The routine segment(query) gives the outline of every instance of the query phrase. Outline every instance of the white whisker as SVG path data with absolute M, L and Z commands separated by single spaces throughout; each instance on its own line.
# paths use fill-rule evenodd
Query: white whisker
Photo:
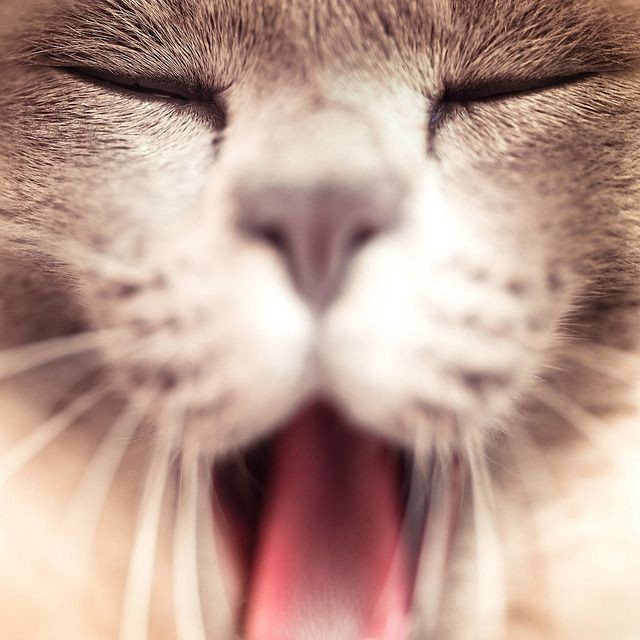
M 610 354 L 603 355 L 589 351 L 575 351 L 569 354 L 569 359 L 596 373 L 599 373 L 625 385 L 633 385 L 640 369 L 640 360 L 632 360 L 627 357 L 631 354 L 623 353 L 614 355 Z
M 62 359 L 96 350 L 105 345 L 107 340 L 132 338 L 131 330 L 122 328 L 91 331 L 65 336 L 58 337 L 7 349 L 0 352 L 0 381 L 21 374 Z
M 76 560 L 76 575 L 80 581 L 86 580 L 91 549 L 108 494 L 133 437 L 158 394 L 156 390 L 147 390 L 136 397 L 116 420 L 108 432 L 88 466 L 74 493 L 63 519 L 60 534 L 64 541 L 74 540 L 73 555 Z
M 99 387 L 81 395 L 63 409 L 43 423 L 0 458 L 0 486 L 9 480 L 52 442 L 66 430 L 79 418 L 100 402 L 109 392 L 109 388 Z
M 595 446 L 597 450 L 606 456 L 624 472 L 636 477 L 635 460 L 631 458 L 625 459 L 625 453 L 630 450 L 624 438 L 604 420 L 586 410 L 574 400 L 567 396 L 559 393 L 549 387 L 536 391 L 537 398 L 564 420 L 578 433 Z
M 453 488 L 452 475 L 454 471 L 452 465 L 446 465 L 432 474 L 432 485 L 429 498 L 430 502 L 426 526 L 422 537 L 427 543 L 423 545 L 418 573 L 419 579 L 415 599 L 420 617 L 416 625 L 419 630 L 421 640 L 435 640 L 439 631 L 440 618 L 443 599 L 448 556 L 452 533 L 457 513 L 461 507 L 461 491 L 456 492 Z
M 173 558 L 173 572 L 174 600 L 177 635 L 177 640 L 206 640 L 207 636 L 204 626 L 203 614 L 199 583 L 197 542 L 199 469 L 200 462 L 196 455 L 187 455 L 182 456 L 181 465 L 181 478 L 178 508 L 175 524 Z
M 147 640 L 149 636 L 149 623 L 151 596 L 162 506 L 170 467 L 172 450 L 183 424 L 174 406 L 165 415 L 155 436 L 155 441 L 140 504 L 127 577 L 125 586 L 119 640 Z
M 493 491 L 485 457 L 468 447 L 467 455 L 471 478 L 476 549 L 476 557 L 478 612 L 479 621 L 477 627 L 482 630 L 481 638 L 488 640 L 500 640 L 505 638 L 506 604 L 504 561 L 492 511 Z
M 63 409 L 34 429 L 22 440 L 0 458 L 0 485 L 7 481 L 33 458 L 50 444 L 93 406 L 91 402 L 94 396 L 100 396 L 92 403 L 97 405 L 102 396 L 106 396 L 112 389 L 106 388 L 98 388 L 81 395 Z M 124 347 L 111 352 L 108 357 L 111 360 L 148 347 L 160 338 L 153 335 L 134 344 L 126 344 Z M 101 369 L 106 363 L 98 363 L 97 370 Z
M 212 508 L 213 492 L 211 470 L 213 462 L 209 460 L 204 464 L 200 464 L 200 471 L 197 510 L 197 520 L 203 527 L 200 531 L 200 535 L 207 544 L 198 550 L 200 558 L 209 569 L 199 577 L 203 583 L 203 590 L 210 602 L 215 602 L 215 615 L 207 619 L 212 638 L 240 638 L 234 635 L 235 619 L 233 602 L 223 576 L 223 562 L 217 551 L 220 547 L 216 542 L 217 531 L 213 518 Z

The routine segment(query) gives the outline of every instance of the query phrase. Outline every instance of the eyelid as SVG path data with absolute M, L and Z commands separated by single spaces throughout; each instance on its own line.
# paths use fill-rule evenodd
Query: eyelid
M 565 76 L 542 78 L 508 79 L 464 85 L 447 89 L 444 93 L 442 99 L 442 103 L 464 103 L 488 101 L 538 93 L 555 88 L 569 86 L 593 76 L 590 72 Z
M 195 96 L 190 95 L 190 92 L 168 83 L 161 81 L 142 81 L 124 76 L 118 76 L 107 71 L 84 67 L 64 67 L 60 69 L 70 75 L 75 76 L 85 81 L 104 86 L 116 90 L 125 91 L 152 99 L 179 101 L 185 103 L 195 100 Z
M 58 67 L 62 72 L 78 78 L 84 82 L 90 83 L 109 91 L 122 93 L 138 100 L 155 101 L 196 109 L 198 113 L 208 121 L 215 129 L 219 130 L 227 127 L 227 110 L 224 93 L 229 87 L 217 89 L 207 89 L 203 87 L 190 87 L 172 81 L 158 80 L 141 81 L 127 76 L 122 76 L 106 71 L 83 67 Z
M 428 133 L 429 147 L 433 148 L 436 135 L 443 124 L 447 121 L 458 111 L 463 111 L 475 103 L 486 103 L 504 101 L 522 96 L 538 94 L 555 88 L 566 87 L 577 84 L 597 74 L 586 72 L 570 75 L 523 79 L 509 79 L 490 82 L 461 85 L 447 88 L 441 95 L 434 106 L 429 118 Z

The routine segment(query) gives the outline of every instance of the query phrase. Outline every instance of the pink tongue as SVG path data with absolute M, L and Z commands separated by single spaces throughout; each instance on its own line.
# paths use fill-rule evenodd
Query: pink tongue
M 272 481 L 260 532 L 245 624 L 246 640 L 405 640 L 408 632 L 409 585 L 405 548 L 401 539 L 401 515 L 397 494 L 397 472 L 388 448 L 367 436 L 345 428 L 331 411 L 316 407 L 304 414 L 279 437 L 276 447 Z

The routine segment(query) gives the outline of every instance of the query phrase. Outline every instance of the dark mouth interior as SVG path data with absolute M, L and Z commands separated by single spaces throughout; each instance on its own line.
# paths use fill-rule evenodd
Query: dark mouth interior
M 263 512 L 270 479 L 270 468 L 274 445 L 273 437 L 256 444 L 246 451 L 236 453 L 218 462 L 214 469 L 214 505 L 218 528 L 222 531 L 227 552 L 231 554 L 233 564 L 244 587 L 250 575 L 256 548 L 260 523 Z
M 216 463 L 213 473 L 214 496 L 213 501 L 217 529 L 221 532 L 225 551 L 229 556 L 235 574 L 234 578 L 242 593 L 237 614 L 240 626 L 245 614 L 247 596 L 252 578 L 266 500 L 272 485 L 274 452 L 280 434 L 292 428 L 296 421 L 295 417 L 272 436 L 254 445 L 247 450 L 230 455 Z M 396 484 L 397 500 L 403 511 L 403 545 L 408 551 L 409 566 L 407 570 L 412 589 L 415 582 L 418 560 L 428 509 L 428 492 L 422 491 L 417 503 L 415 498 L 414 469 L 413 456 L 407 451 L 386 442 L 384 445 L 396 468 Z M 318 405 L 310 410 L 337 416 L 335 408 L 325 405 Z M 340 428 L 351 429 L 343 420 Z

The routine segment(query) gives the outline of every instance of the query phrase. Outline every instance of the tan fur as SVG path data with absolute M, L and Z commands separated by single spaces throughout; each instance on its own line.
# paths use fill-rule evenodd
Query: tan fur
M 635 3 L 588 0 L 370 0 L 94 0 L 0 0 L 0 348 L 0 541 L 0 636 L 16 640 L 141 640 L 147 609 L 128 627 L 125 584 L 150 457 L 167 438 L 167 486 L 162 498 L 148 637 L 154 640 L 205 640 L 193 614 L 200 594 L 207 638 L 231 638 L 233 599 L 224 594 L 208 509 L 197 508 L 199 546 L 185 544 L 200 572 L 200 591 L 182 573 L 174 590 L 174 526 L 195 459 L 204 466 L 269 432 L 314 393 L 329 396 L 355 422 L 422 455 L 463 453 L 473 471 L 436 621 L 424 617 L 432 595 L 417 587 L 415 639 L 630 640 L 640 637 L 640 570 L 638 383 L 638 277 L 640 273 L 640 15 Z M 280 256 L 239 229 L 244 209 L 274 186 L 306 192 L 325 184 L 361 188 L 381 199 L 400 184 L 399 223 L 355 256 L 339 295 L 320 318 L 295 291 Z M 81 581 L 82 518 L 69 530 L 64 517 L 101 442 L 137 401 L 143 404 L 138 428 L 108 495 L 92 547 L 88 580 Z M 85 412 L 3 479 L 25 441 L 96 384 L 105 385 L 105 397 Z M 84 331 L 103 332 L 63 360 L 41 354 L 80 344 L 63 341 Z M 120 86 L 138 82 L 168 98 L 130 91 Z M 527 87 L 534 80 L 535 90 L 515 94 L 502 87 Z M 488 87 L 500 87 L 498 99 L 484 99 Z M 493 495 L 482 480 L 488 470 Z

